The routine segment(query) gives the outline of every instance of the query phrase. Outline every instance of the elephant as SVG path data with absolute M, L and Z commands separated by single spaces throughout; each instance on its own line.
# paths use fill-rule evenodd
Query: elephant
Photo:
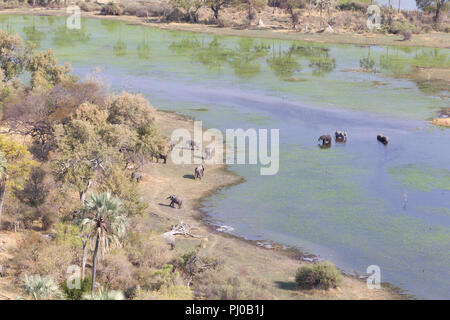
M 189 140 L 186 142 L 187 144 L 191 149 L 193 151 L 198 148 L 198 143 L 194 140 Z
M 174 208 L 174 204 L 177 204 L 178 205 L 178 209 L 180 209 L 182 205 L 183 200 L 181 198 L 174 195 L 170 195 L 170 196 L 166 198 L 171 200 L 170 207 Z
M 322 143 L 320 144 L 318 145 L 325 146 L 331 146 L 331 142 L 332 140 L 331 135 L 323 135 L 319 137 L 318 141 Z
M 205 169 L 203 165 L 199 165 L 201 166 L 196 167 L 194 173 L 194 179 L 200 178 L 199 179 L 201 180 L 204 174 Z
M 166 164 L 167 163 L 167 159 L 168 155 L 167 154 L 157 153 L 153 155 L 156 159 L 156 162 L 159 163 L 159 159 L 161 159 L 165 162 L 162 163 Z
M 389 137 L 387 136 L 381 135 L 383 134 L 378 134 L 377 136 L 377 140 L 385 145 L 387 145 L 389 142 Z
M 335 141 L 338 142 L 345 143 L 347 140 L 347 133 L 344 131 L 336 131 L 335 134 Z
M 136 171 L 131 174 L 131 178 L 132 180 L 136 180 L 136 182 L 140 182 L 140 181 L 142 178 L 142 173 Z
M 169 142 L 167 148 L 170 153 L 174 148 L 176 144 L 174 143 L 176 142 L 170 141 Z

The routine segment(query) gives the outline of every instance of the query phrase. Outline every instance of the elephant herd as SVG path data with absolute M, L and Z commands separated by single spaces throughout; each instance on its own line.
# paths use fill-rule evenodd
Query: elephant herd
M 327 135 L 323 135 L 319 137 L 318 142 L 319 140 L 319 147 L 323 148 L 327 148 L 331 147 L 332 140 L 332 136 L 328 134 Z M 338 143 L 346 143 L 348 137 L 346 132 L 344 131 L 336 131 L 335 134 L 335 142 Z M 377 140 L 386 146 L 389 142 L 389 137 L 382 134 L 378 134 L 377 136 Z

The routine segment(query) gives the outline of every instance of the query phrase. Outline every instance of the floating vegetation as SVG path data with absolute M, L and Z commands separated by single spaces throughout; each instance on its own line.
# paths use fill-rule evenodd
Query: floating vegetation
M 415 164 L 413 165 L 401 166 L 388 169 L 388 171 L 392 178 L 404 184 L 408 188 L 429 192 L 436 189 L 450 190 L 450 170 L 432 168 L 426 165 L 421 165 Z

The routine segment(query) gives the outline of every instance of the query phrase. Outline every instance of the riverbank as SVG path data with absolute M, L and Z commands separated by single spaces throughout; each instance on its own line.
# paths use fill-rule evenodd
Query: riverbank
M 234 236 L 220 232 L 204 222 L 204 214 L 199 210 L 202 199 L 221 189 L 243 182 L 242 178 L 227 170 L 226 165 L 206 165 L 205 176 L 201 181 L 192 179 L 195 165 L 175 165 L 168 159 L 167 165 L 152 163 L 147 167 L 140 188 L 142 196 L 149 205 L 149 215 L 143 219 L 146 226 L 151 226 L 155 232 L 161 233 L 168 231 L 172 225 L 183 221 L 196 227 L 195 234 L 208 238 L 201 253 L 222 259 L 224 263 L 224 269 L 218 273 L 217 277 L 224 277 L 236 276 L 249 291 L 258 292 L 259 297 L 265 299 L 402 299 L 407 298 L 388 286 L 383 286 L 383 290 L 368 290 L 365 281 L 349 275 L 344 275 L 344 281 L 341 287 L 327 291 L 319 290 L 305 291 L 297 290 L 295 285 L 294 278 L 297 269 L 308 262 L 301 260 L 301 254 L 294 250 L 285 250 L 280 246 L 274 245 L 271 250 Z M 158 111 L 157 120 L 163 133 L 168 136 L 174 129 L 183 128 L 193 132 L 193 121 L 179 114 Z M 184 251 L 202 243 L 200 239 L 183 237 L 176 240 L 175 250 Z M 180 195 L 183 199 L 183 208 L 179 210 L 168 207 L 166 198 L 170 194 Z
M 390 34 L 366 33 L 352 33 L 348 32 L 342 33 L 333 32 L 311 33 L 304 33 L 285 29 L 275 30 L 270 28 L 253 26 L 246 29 L 226 27 L 218 27 L 217 25 L 180 23 L 161 23 L 158 18 L 153 18 L 147 19 L 134 16 L 104 16 L 99 14 L 99 12 L 82 12 L 82 17 L 87 18 L 107 19 L 126 22 L 126 23 L 150 26 L 156 28 L 167 30 L 185 31 L 199 33 L 206 33 L 215 35 L 226 36 L 253 37 L 271 39 L 304 41 L 320 43 L 341 44 L 350 44 L 367 46 L 372 45 L 386 46 L 417 47 L 449 48 L 450 38 L 450 33 L 437 32 L 414 35 L 409 41 L 403 41 L 403 36 Z M 67 16 L 66 9 L 26 8 L 17 8 L 15 9 L 4 9 L 0 11 L 0 14 Z

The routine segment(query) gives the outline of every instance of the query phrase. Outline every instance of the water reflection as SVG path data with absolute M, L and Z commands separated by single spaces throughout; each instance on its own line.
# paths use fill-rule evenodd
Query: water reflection
M 41 31 L 37 28 L 33 16 L 33 24 L 30 26 L 24 26 L 22 30 L 25 36 L 25 40 L 29 41 L 35 44 L 37 48 L 39 48 L 41 44 L 41 40 L 45 37 L 45 33 Z
M 294 51 L 295 45 L 293 44 L 287 51 L 283 51 L 280 44 L 278 48 L 277 52 L 274 45 L 273 48 L 271 57 L 266 60 L 268 65 L 273 71 L 278 78 L 282 80 L 287 80 L 292 79 L 295 71 L 300 71 L 301 67 L 300 63 L 295 59 L 294 55 Z
M 60 27 L 54 28 L 53 45 L 57 47 L 69 47 L 73 46 L 77 43 L 88 43 L 90 39 L 91 35 L 87 31 L 85 25 L 82 25 L 82 28 L 78 30 L 76 29 L 68 29 L 65 25 Z
M 139 59 L 146 60 L 150 59 L 150 50 L 151 52 L 150 39 L 147 30 L 145 30 L 143 36 L 142 41 L 138 44 L 136 49 L 137 53 Z

